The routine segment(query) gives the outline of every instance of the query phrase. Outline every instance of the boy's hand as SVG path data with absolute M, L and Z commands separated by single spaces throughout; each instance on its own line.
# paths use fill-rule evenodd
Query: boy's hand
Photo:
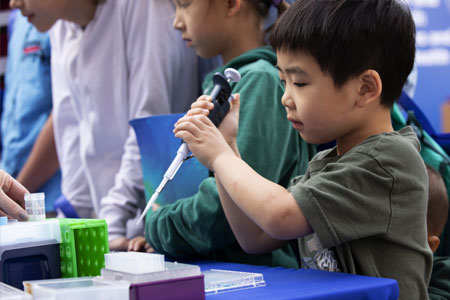
M 176 137 L 183 139 L 186 142 L 196 158 L 204 165 L 211 170 L 215 160 L 219 155 L 227 153 L 235 155 L 225 139 L 218 129 L 206 115 L 206 113 L 203 113 L 203 108 L 193 108 L 196 110 L 191 109 L 191 115 L 187 115 L 179 119 L 175 125 L 174 133 Z M 230 116 L 236 115 L 236 112 L 239 108 L 239 104 L 235 105 L 239 101 L 239 97 L 233 101 L 231 110 L 229 112 L 234 114 L 225 117 L 224 120 L 228 118 L 231 122 L 235 121 L 230 118 Z M 229 127 L 232 134 L 233 128 Z
M 231 106 L 230 110 L 220 124 L 219 129 L 226 141 L 229 145 L 233 145 L 236 143 L 236 139 L 238 130 L 239 117 L 240 95 L 235 93 L 233 96 L 234 100 L 231 102 Z M 208 116 L 210 111 L 214 108 L 211 96 L 203 95 L 198 98 L 196 102 L 191 105 L 191 109 L 187 112 L 187 116 L 202 115 Z

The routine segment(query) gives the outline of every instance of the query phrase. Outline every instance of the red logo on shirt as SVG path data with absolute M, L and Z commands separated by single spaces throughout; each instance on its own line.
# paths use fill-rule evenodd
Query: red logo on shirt
M 31 46 L 26 46 L 23 51 L 25 55 L 35 53 L 40 51 L 41 49 L 40 45 L 29 45 Z

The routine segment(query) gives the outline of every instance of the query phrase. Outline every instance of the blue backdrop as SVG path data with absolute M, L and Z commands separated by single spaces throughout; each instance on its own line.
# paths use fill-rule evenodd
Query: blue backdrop
M 427 116 L 435 130 L 438 132 L 443 132 L 443 121 L 441 113 L 441 107 L 444 101 L 450 100 L 450 0 L 408 0 L 415 20 L 417 33 L 416 40 L 417 49 L 416 60 L 418 67 L 418 78 L 417 87 L 414 100 Z
M 184 114 L 168 114 L 136 119 L 130 122 L 135 131 L 141 155 L 141 159 L 145 192 L 147 201 L 159 185 L 167 169 L 176 155 L 178 149 L 181 145 L 181 140 L 175 137 L 173 133 L 174 124 Z M 160 205 L 170 204 L 179 199 L 193 195 L 197 192 L 200 184 L 208 175 L 208 170 L 204 166 L 200 164 L 196 158 L 191 158 L 183 163 L 173 180 L 169 181 L 163 191 L 159 196 L 156 203 Z

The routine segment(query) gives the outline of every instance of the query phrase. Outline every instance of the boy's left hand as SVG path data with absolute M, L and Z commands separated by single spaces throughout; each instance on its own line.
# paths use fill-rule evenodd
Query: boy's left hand
M 174 132 L 176 137 L 183 139 L 188 144 L 189 148 L 197 159 L 210 170 L 214 171 L 212 167 L 215 160 L 219 155 L 226 153 L 234 154 L 233 150 L 231 149 L 218 129 L 207 116 L 200 114 L 195 115 L 187 115 L 178 120 L 175 126 Z

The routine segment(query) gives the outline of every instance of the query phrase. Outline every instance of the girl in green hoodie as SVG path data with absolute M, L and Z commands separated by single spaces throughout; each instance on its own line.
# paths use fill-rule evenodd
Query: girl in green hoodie
M 279 78 L 276 63 L 276 55 L 269 46 L 264 46 L 264 38 L 263 21 L 272 6 L 276 7 L 280 15 L 288 5 L 283 1 L 231 0 L 175 0 L 176 10 L 173 26 L 180 31 L 188 47 L 194 47 L 198 56 L 207 58 L 221 55 L 225 65 L 214 72 L 223 72 L 225 68 L 236 68 L 241 74 L 242 78 L 237 84 L 232 84 L 233 92 L 240 94 L 241 100 L 239 127 L 237 142 L 242 158 L 260 174 L 269 180 L 287 186 L 291 178 L 304 173 L 310 159 L 315 153 L 315 148 L 303 141 L 286 119 L 286 112 L 281 103 L 284 88 Z M 146 241 L 155 250 L 175 259 L 198 258 L 263 265 L 297 268 L 298 264 L 290 245 L 266 255 L 248 255 L 239 247 L 223 212 L 218 193 L 215 178 L 211 176 L 201 183 L 196 194 L 161 207 L 146 219 Z M 204 94 L 209 94 L 212 88 L 212 73 L 203 81 Z

